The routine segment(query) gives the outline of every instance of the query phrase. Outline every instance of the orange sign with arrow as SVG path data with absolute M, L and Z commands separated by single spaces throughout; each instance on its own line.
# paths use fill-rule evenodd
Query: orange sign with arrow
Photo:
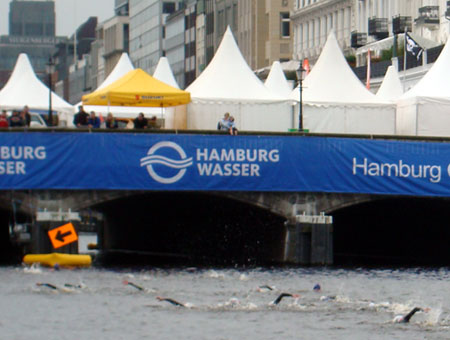
M 78 240 L 78 236 L 77 235 L 74 227 L 72 223 L 68 223 L 66 224 L 61 226 L 54 229 L 48 231 L 48 234 L 52 244 L 55 249 L 59 248 L 65 245 L 69 244 Z

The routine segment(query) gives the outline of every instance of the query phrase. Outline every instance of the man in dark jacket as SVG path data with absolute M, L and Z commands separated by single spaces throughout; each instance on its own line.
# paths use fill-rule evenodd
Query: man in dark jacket
M 84 111 L 83 106 L 80 105 L 78 108 L 79 108 L 79 110 L 77 114 L 76 113 L 74 117 L 73 124 L 77 127 L 87 127 L 88 125 L 89 114 Z
M 148 120 L 145 118 L 143 113 L 139 113 L 138 117 L 134 119 L 134 128 L 137 129 L 144 129 L 148 127 Z

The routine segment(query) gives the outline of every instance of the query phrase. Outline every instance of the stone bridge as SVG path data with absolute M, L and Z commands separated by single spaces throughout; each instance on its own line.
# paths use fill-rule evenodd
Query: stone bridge
M 202 192 L 202 195 L 223 197 L 243 203 L 261 208 L 288 219 L 300 214 L 315 215 L 322 213 L 329 214 L 336 210 L 362 203 L 381 199 L 383 196 L 360 194 L 321 193 L 269 192 L 223 192 L 213 191 L 211 192 Z M 12 201 L 16 202 L 17 212 L 29 215 L 35 215 L 37 211 L 47 210 L 51 211 L 64 210 L 80 211 L 93 208 L 101 204 L 117 200 L 129 199 L 146 194 L 159 194 L 155 191 L 101 191 L 97 190 L 79 191 L 69 191 L 45 190 L 43 191 L 3 191 L 0 195 L 0 207 L 6 210 L 12 210 Z

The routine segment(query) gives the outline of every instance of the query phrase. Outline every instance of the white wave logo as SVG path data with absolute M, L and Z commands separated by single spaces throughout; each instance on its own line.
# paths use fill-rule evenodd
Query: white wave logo
M 149 150 L 146 157 L 143 157 L 140 161 L 141 166 L 146 166 L 149 173 L 152 178 L 158 182 L 165 184 L 169 184 L 174 183 L 181 179 L 186 172 L 186 168 L 193 164 L 192 157 L 188 158 L 184 150 L 177 144 L 173 142 L 166 141 L 160 142 L 152 146 Z M 175 169 L 179 169 L 177 174 L 169 178 L 158 175 L 155 171 L 153 167 L 154 164 L 159 164 Z M 177 160 L 171 159 L 164 156 L 154 154 L 161 148 L 170 148 L 176 151 L 179 155 L 181 159 Z

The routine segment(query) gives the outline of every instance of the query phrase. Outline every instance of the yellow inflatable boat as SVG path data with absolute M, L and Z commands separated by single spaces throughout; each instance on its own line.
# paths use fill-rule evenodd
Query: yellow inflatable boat
M 38 263 L 42 265 L 47 266 L 53 267 L 56 265 L 63 267 L 83 267 L 90 266 L 92 262 L 92 259 L 90 255 L 73 254 L 57 253 L 51 253 L 49 254 L 28 254 L 24 256 L 23 261 L 24 263 L 29 264 Z

